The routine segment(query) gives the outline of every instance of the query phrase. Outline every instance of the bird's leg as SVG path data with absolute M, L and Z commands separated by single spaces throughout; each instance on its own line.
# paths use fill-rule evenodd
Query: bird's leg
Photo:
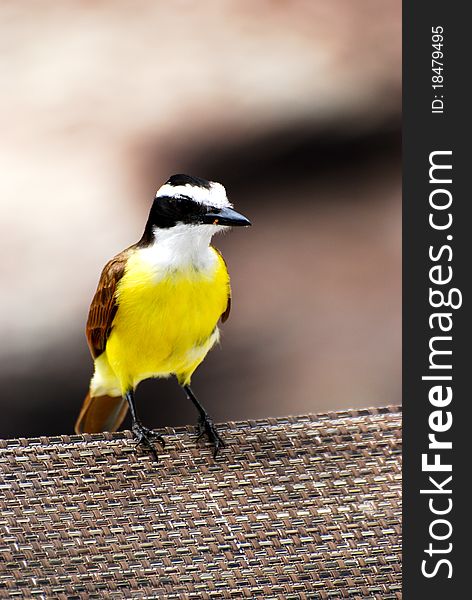
M 134 395 L 134 391 L 130 390 L 124 395 L 128 403 L 132 419 L 132 430 L 137 440 L 137 444 L 142 444 L 150 450 L 157 462 L 158 460 L 158 456 L 152 441 L 158 441 L 164 448 L 165 444 L 163 437 L 143 425 L 137 416 Z
M 201 438 L 205 433 L 214 449 L 214 457 L 216 458 L 218 452 L 221 447 L 225 447 L 225 443 L 219 434 L 211 418 L 203 407 L 199 402 L 188 384 L 183 387 L 188 397 L 192 402 L 196 408 L 199 414 L 199 417 L 197 429 L 197 440 Z

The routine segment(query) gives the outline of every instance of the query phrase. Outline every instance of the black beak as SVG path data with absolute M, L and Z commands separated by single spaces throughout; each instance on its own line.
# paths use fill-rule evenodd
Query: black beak
M 203 217 L 203 223 L 208 224 L 235 226 L 250 226 L 251 222 L 246 217 L 232 209 L 227 207 L 223 208 L 211 208 Z

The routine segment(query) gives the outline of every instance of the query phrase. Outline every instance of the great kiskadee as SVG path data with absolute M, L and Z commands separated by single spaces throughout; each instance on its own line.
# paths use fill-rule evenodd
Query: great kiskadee
M 143 235 L 139 241 L 110 260 L 104 268 L 91 304 L 86 329 L 87 340 L 94 362 L 94 374 L 75 427 L 77 434 L 117 430 L 129 409 L 132 417 L 132 430 L 138 442 L 149 448 L 157 459 L 153 440 L 164 444 L 163 438 L 143 425 L 137 415 L 134 397 L 135 388 L 143 380 L 174 375 L 199 413 L 198 436 L 207 435 L 216 455 L 224 443 L 211 419 L 190 388 L 192 374 L 219 338 L 218 321 L 226 322 L 231 304 L 230 280 L 223 256 L 210 244 L 213 234 L 233 226 L 249 226 L 251 222 L 233 209 L 221 184 L 180 174 L 171 177 L 156 193 Z

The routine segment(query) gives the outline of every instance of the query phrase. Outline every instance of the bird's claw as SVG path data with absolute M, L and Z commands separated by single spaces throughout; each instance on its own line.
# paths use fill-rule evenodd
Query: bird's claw
M 136 445 L 142 445 L 149 449 L 153 455 L 156 461 L 158 461 L 158 455 L 155 448 L 153 444 L 154 441 L 158 441 L 164 449 L 165 445 L 165 441 L 163 437 L 152 430 L 146 427 L 139 422 L 135 422 L 132 426 L 132 430 L 137 442 Z
M 200 416 L 197 427 L 197 442 L 205 433 L 214 449 L 213 455 L 215 459 L 218 453 L 219 449 L 225 447 L 226 445 L 224 441 L 219 434 L 212 420 L 208 415 Z

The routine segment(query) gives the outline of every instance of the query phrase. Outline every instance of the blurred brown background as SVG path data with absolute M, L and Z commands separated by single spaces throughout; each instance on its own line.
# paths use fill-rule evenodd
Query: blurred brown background
M 401 0 L 199 1 L 154 2 L 133 0 L 57 2 L 45 0 L 39 3 L 1 2 L 0 9 L 1 232 L 0 373 L 2 412 L 0 436 L 25 436 L 71 432 L 93 368 L 83 333 L 89 304 L 105 261 L 140 237 L 154 192 L 172 173 L 183 172 L 223 182 L 234 205 L 253 220 L 253 227 L 215 239 L 231 268 L 234 310 L 223 330 L 222 343 L 207 358 L 194 377 L 194 390 L 216 420 L 260 417 L 395 403 L 400 401 L 400 176 Z M 145 382 L 138 391 L 138 404 L 147 425 L 154 426 L 194 423 L 196 415 L 173 380 Z

